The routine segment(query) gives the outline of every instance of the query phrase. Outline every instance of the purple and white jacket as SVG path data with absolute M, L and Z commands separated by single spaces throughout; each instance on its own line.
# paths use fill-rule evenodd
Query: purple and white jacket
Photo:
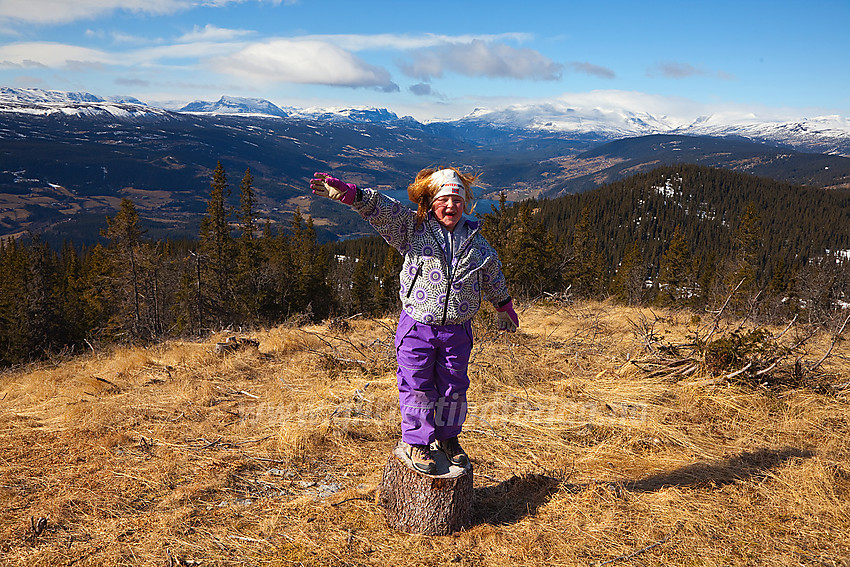
M 371 189 L 361 189 L 362 198 L 351 205 L 386 241 L 403 255 L 403 265 L 400 275 L 400 296 L 404 311 L 417 321 L 431 325 L 444 325 L 461 324 L 471 319 L 480 308 L 482 297 L 499 308 L 510 300 L 500 261 L 496 252 L 479 231 L 479 223 L 466 220 L 470 234 L 457 248 L 449 265 L 446 252 L 446 240 L 440 224 L 430 212 L 422 225 L 416 227 L 416 213 L 396 200 Z

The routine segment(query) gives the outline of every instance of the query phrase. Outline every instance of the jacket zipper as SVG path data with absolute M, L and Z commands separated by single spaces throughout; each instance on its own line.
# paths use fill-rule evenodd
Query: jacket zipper
M 423 263 L 420 263 L 417 267 L 417 269 L 415 274 L 412 280 L 406 296 L 408 298 L 410 297 L 416 281 L 418 278 L 420 274 L 422 267 Z
M 447 284 L 442 318 L 441 323 L 442 327 L 446 324 L 449 301 L 449 295 L 451 290 L 451 286 L 453 282 L 454 272 L 449 275 L 449 260 L 447 259 L 445 251 L 442 246 L 439 246 L 439 238 L 434 233 L 433 225 L 429 224 L 428 226 L 433 238 L 441 252 L 446 266 L 446 270 L 445 275 L 447 279 Z

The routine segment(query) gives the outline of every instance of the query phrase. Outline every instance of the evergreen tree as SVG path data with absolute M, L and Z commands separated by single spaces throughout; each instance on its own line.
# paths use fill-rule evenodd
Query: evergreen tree
M 516 217 L 504 236 L 500 257 L 504 273 L 513 294 L 520 296 L 531 297 L 539 295 L 548 289 L 555 290 L 559 284 L 554 276 L 556 263 L 553 238 L 541 222 L 534 219 L 530 201 L 519 204 Z M 506 223 L 503 221 L 499 223 L 503 229 Z
M 582 211 L 580 221 L 575 225 L 572 242 L 567 258 L 564 278 L 566 283 L 574 293 L 582 297 L 600 297 L 608 285 L 605 276 L 606 269 L 603 256 L 599 248 L 598 240 L 591 225 L 589 209 L 585 207 Z
M 355 313 L 361 313 L 365 315 L 372 315 L 374 299 L 373 281 L 365 262 L 361 259 L 355 263 L 355 265 L 351 280 L 351 310 Z
M 403 259 L 400 253 L 394 248 L 387 246 L 387 252 L 379 273 L 379 277 L 380 287 L 377 294 L 379 308 L 382 312 L 389 313 L 396 313 L 401 307 L 399 294 L 400 286 L 399 276 L 403 263 Z
M 116 298 L 120 303 L 122 325 L 133 340 L 149 334 L 143 329 L 142 314 L 143 288 L 141 230 L 139 226 L 139 217 L 134 204 L 129 198 L 123 198 L 115 216 L 106 218 L 108 228 L 101 233 L 110 241 L 109 249 L 114 271 L 118 279 L 114 288 L 118 294 Z
M 236 273 L 237 284 L 236 289 L 238 301 L 243 318 L 248 321 L 255 321 L 260 317 L 261 295 L 264 282 L 263 273 L 263 266 L 267 263 L 262 256 L 262 249 L 256 234 L 257 230 L 255 219 L 255 196 L 253 186 L 253 177 L 248 168 L 240 184 L 240 210 L 238 215 L 240 234 L 237 244 Z
M 315 229 L 312 218 L 308 216 L 305 222 L 299 208 L 295 210 L 291 224 L 293 233 L 292 246 L 293 263 L 296 267 L 297 278 L 296 291 L 296 311 L 305 311 L 315 320 L 322 320 L 328 316 L 333 306 L 331 291 L 327 281 L 329 259 L 327 249 L 319 246 L 317 242 Z
M 662 292 L 661 296 L 663 303 L 674 302 L 679 302 L 690 297 L 693 292 L 692 279 L 692 262 L 690 250 L 680 227 L 677 226 L 671 238 L 667 249 L 661 259 L 658 282 Z
M 639 305 L 643 302 L 645 294 L 646 266 L 641 254 L 639 241 L 634 241 L 631 246 L 627 249 L 613 280 L 611 290 L 617 299 L 628 305 Z
M 234 241 L 231 234 L 229 220 L 231 209 L 227 203 L 230 193 L 224 168 L 219 160 L 213 175 L 211 190 L 206 213 L 201 222 L 199 250 L 200 254 L 199 260 L 201 267 L 201 289 L 199 293 L 201 300 L 203 325 L 212 317 L 220 324 L 230 321 L 233 311 L 233 295 L 232 283 L 234 268 Z

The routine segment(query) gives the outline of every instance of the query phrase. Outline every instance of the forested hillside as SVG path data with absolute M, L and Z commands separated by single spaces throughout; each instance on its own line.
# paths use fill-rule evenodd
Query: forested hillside
M 850 297 L 850 192 L 805 188 L 719 169 L 686 165 L 661 168 L 582 194 L 541 201 L 527 201 L 481 213 L 484 233 L 498 251 L 513 294 L 518 298 L 556 296 L 561 299 L 613 297 L 627 304 L 658 304 L 701 308 L 718 306 L 735 290 L 730 307 L 740 314 L 769 319 L 803 314 L 810 322 L 827 324 Z M 394 312 L 397 308 L 399 255 L 376 237 L 319 245 L 312 219 L 295 212 L 287 228 L 258 220 L 253 176 L 247 170 L 234 192 L 220 163 L 213 174 L 207 207 L 197 240 L 174 241 L 146 239 L 144 222 L 131 199 L 124 199 L 103 233 L 109 244 L 80 249 L 69 243 L 58 252 L 36 237 L 24 241 L 6 240 L 0 246 L 0 364 L 8 366 L 64 350 L 88 349 L 100 343 L 152 341 L 171 336 L 203 334 L 225 328 L 276 324 L 287 319 L 320 320 L 330 317 Z

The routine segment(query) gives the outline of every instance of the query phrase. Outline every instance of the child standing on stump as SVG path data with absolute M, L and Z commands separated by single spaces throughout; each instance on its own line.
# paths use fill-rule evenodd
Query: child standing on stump
M 377 230 L 380 235 L 403 255 L 403 267 L 400 273 L 400 296 L 403 306 L 395 338 L 398 367 L 397 374 L 402 424 L 402 439 L 406 453 L 418 471 L 434 475 L 436 467 L 431 450 L 442 450 L 453 465 L 466 466 L 469 461 L 458 440 L 467 413 L 468 365 L 473 342 L 471 320 L 480 308 L 482 297 L 496 307 L 499 330 L 515 332 L 518 322 L 496 252 L 479 231 L 479 223 L 463 217 L 473 197 L 471 188 L 478 176 L 460 173 L 456 168 L 422 169 L 408 188 L 408 196 L 418 207 L 416 213 L 395 200 L 372 189 L 362 189 L 324 173 L 316 173 L 311 181 L 312 193 L 340 201 L 352 207 Z

